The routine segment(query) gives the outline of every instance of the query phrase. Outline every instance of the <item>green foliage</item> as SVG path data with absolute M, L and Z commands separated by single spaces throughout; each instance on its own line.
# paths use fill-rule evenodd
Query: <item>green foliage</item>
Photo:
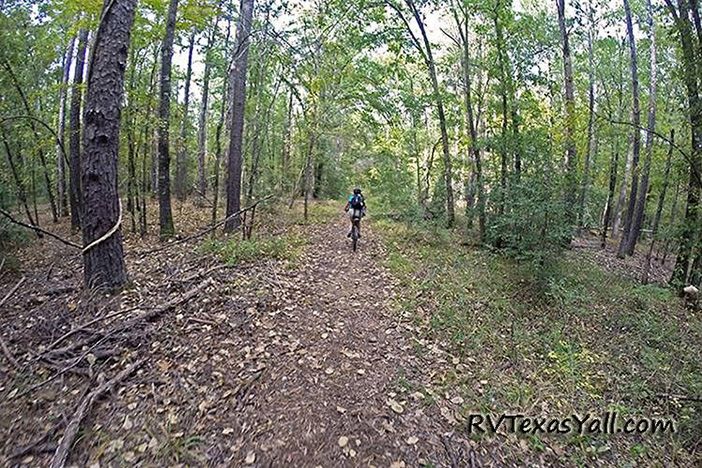
M 532 273 L 516 265 L 512 259 L 486 251 L 458 247 L 455 235 L 440 237 L 428 226 L 403 224 L 386 219 L 373 224 L 389 252 L 386 264 L 399 281 L 398 308 L 429 341 L 443 343 L 448 353 L 459 358 L 465 370 L 436 377 L 435 393 L 456 392 L 471 404 L 467 412 L 483 411 L 499 413 L 508 408 L 513 412 L 530 412 L 537 403 L 564 413 L 618 411 L 622 414 L 651 416 L 659 413 L 659 396 L 674 387 L 679 394 L 697 395 L 702 387 L 702 375 L 698 364 L 702 354 L 702 319 L 687 312 L 669 290 L 653 286 L 644 286 L 603 269 L 584 251 L 566 252 L 552 268 L 557 274 L 540 285 L 534 283 Z M 593 437 L 586 440 L 576 437 L 550 442 L 565 445 L 563 459 L 573 463 L 587 458 L 590 445 L 607 444 L 620 454 L 648 452 L 653 458 L 663 457 L 669 446 L 691 447 L 699 437 L 700 408 L 694 405 L 672 404 L 665 410 L 680 430 L 671 440 Z M 679 347 L 684 341 L 686 352 L 680 354 Z M 477 386 L 482 379 L 490 385 Z

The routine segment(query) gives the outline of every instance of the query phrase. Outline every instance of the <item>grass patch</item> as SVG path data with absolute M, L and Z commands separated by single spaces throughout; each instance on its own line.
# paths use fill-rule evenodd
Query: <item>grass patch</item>
M 203 242 L 201 248 L 204 253 L 213 253 L 217 255 L 224 261 L 230 265 L 235 265 L 269 259 L 294 261 L 298 258 L 304 243 L 301 236 L 293 234 L 289 234 L 273 237 L 264 237 L 247 240 L 235 239 L 224 240 L 212 239 Z
M 586 465 L 596 462 L 612 465 L 662 462 L 685 465 L 693 462 L 692 450 L 702 437 L 702 406 L 699 402 L 663 397 L 672 394 L 699 398 L 702 392 L 702 316 L 686 309 L 669 289 L 651 285 L 643 286 L 606 270 L 578 251 L 568 251 L 546 271 L 535 271 L 533 262 L 519 262 L 489 251 L 463 245 L 459 233 L 419 223 L 412 225 L 387 219 L 373 221 L 388 250 L 386 264 L 403 288 L 396 305 L 406 317 L 410 314 L 424 336 L 448 346 L 451 353 L 470 363 L 465 371 L 436 378 L 438 395 L 447 390 L 461 391 L 468 407 L 496 414 L 511 412 L 554 417 L 588 413 L 601 414 L 614 408 L 627 414 L 648 417 L 670 417 L 675 423 L 678 434 L 661 436 L 596 435 L 549 438 L 549 444 L 561 447 L 568 463 Z M 528 440 L 535 453 L 542 449 L 540 439 Z M 490 381 L 476 392 L 476 380 Z

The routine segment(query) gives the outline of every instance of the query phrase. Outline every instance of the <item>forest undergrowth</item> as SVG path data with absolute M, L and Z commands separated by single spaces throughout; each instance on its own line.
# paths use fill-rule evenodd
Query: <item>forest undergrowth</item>
M 583 466 L 595 462 L 614 465 L 670 463 L 682 466 L 699 461 L 702 426 L 700 422 L 702 382 L 702 319 L 697 311 L 686 308 L 670 289 L 653 284 L 641 285 L 630 264 L 598 248 L 571 250 L 544 266 L 514 260 L 479 247 L 462 245 L 461 236 L 425 223 L 408 223 L 383 219 L 374 221 L 374 227 L 383 234 L 389 257 L 384 261 L 404 289 L 396 306 L 411 316 L 423 339 L 416 342 L 416 353 L 425 353 L 429 342 L 439 341 L 456 357 L 456 366 L 437 377 L 440 389 L 460 389 L 463 417 L 473 413 L 539 415 L 543 417 L 569 416 L 574 413 L 599 415 L 615 411 L 624 417 L 671 417 L 676 425 L 676 435 L 609 435 L 527 436 L 518 443 L 532 451 L 554 450 L 573 464 Z

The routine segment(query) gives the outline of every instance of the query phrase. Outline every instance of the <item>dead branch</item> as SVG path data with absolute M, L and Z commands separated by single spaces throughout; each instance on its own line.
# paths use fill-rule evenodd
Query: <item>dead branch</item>
M 59 236 L 34 225 L 25 223 L 21 221 L 17 220 L 8 212 L 0 208 L 0 213 L 9 219 L 13 223 L 18 225 L 35 231 L 44 234 L 57 240 L 66 245 L 79 249 L 83 249 L 83 247 L 71 241 L 64 239 Z
M 127 367 L 109 381 L 104 383 L 90 393 L 82 400 L 73 416 L 69 422 L 49 465 L 52 468 L 64 468 L 70 449 L 74 442 L 82 421 L 98 399 L 105 393 L 114 389 L 116 385 L 125 379 L 133 372 L 145 362 L 145 359 L 140 359 Z
M 2 349 L 3 353 L 12 366 L 19 370 L 21 367 L 14 357 L 10 351 L 1 335 L 0 336 L 0 346 Z M 0 302 L 0 307 L 2 307 L 5 303 L 19 288 L 23 283 L 27 277 L 22 277 L 17 283 L 5 296 Z
M 79 326 L 71 330 L 63 335 L 57 339 L 46 348 L 42 354 L 43 356 L 55 348 L 59 344 L 69 337 L 79 332 L 87 329 L 96 323 L 130 312 L 139 308 L 139 306 L 132 307 L 122 310 L 94 319 Z
M 203 289 L 213 283 L 211 278 L 207 280 L 185 293 L 182 297 L 172 300 L 165 304 L 115 326 L 109 331 L 105 335 L 99 334 L 80 340 L 73 344 L 62 348 L 55 349 L 42 355 L 44 357 L 65 354 L 91 344 L 102 336 L 111 335 L 122 332 L 130 328 L 139 323 L 153 320 L 167 311 L 177 306 L 187 302 L 199 293 Z
M 49 430 L 40 435 L 24 446 L 17 448 L 11 453 L 10 458 L 15 458 L 22 457 L 29 454 L 35 454 L 50 451 L 54 451 L 56 448 L 56 444 L 47 443 L 46 441 L 50 435 L 55 433 L 60 427 L 61 423 L 53 425 Z

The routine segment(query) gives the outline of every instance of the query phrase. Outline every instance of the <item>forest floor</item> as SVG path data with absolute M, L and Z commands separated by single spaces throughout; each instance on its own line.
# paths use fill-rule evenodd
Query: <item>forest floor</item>
M 578 264 L 579 276 L 564 272 L 557 283 L 549 282 L 545 297 L 511 264 L 486 251 L 461 247 L 452 234 L 388 220 L 365 222 L 359 252 L 350 252 L 346 220 L 337 204 L 313 203 L 309 222 L 304 223 L 299 209 L 266 209 L 251 241 L 240 241 L 240 235 L 160 246 L 154 235 L 126 234 L 125 250 L 131 285 L 115 296 L 81 289 L 80 258 L 66 246 L 47 240 L 32 241 L 17 251 L 16 271 L 0 272 L 0 298 L 23 276 L 27 278 L 0 313 L 0 332 L 18 366 L 0 357 L 0 465 L 47 465 L 81 404 L 95 388 L 131 364 L 139 366 L 100 398 L 82 421 L 68 460 L 78 466 L 174 465 L 245 466 L 400 466 L 608 465 L 665 463 L 691 466 L 700 460 L 700 401 L 684 399 L 701 393 L 702 320 L 659 287 L 636 287 L 630 278 L 600 269 L 598 255 L 582 248 L 568 253 L 564 271 Z M 680 434 L 656 436 L 468 434 L 466 422 L 469 413 L 518 413 L 556 417 L 612 409 L 638 416 L 673 416 Z M 209 211 L 187 204 L 176 209 L 176 225 L 183 237 L 207 225 Z M 70 238 L 67 225 L 47 227 Z

